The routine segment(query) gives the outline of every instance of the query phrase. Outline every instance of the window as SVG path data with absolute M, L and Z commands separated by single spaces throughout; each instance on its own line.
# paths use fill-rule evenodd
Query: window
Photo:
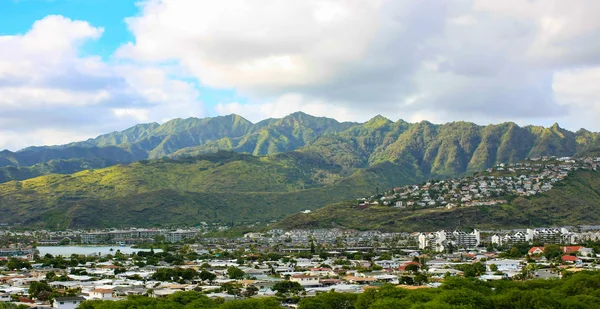
M 63 303 L 65 302 L 60 302 L 61 305 L 65 304 Z

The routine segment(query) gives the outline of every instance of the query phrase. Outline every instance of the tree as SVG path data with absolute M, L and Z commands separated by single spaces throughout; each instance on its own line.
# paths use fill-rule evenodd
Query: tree
M 11 270 L 19 269 L 23 269 L 23 268 L 27 269 L 31 269 L 32 268 L 31 264 L 27 261 L 15 258 L 12 258 L 7 262 L 6 267 Z
M 191 280 L 196 277 L 198 276 L 198 274 L 196 270 L 191 268 L 185 268 L 181 273 L 181 277 L 185 280 Z
M 385 253 L 382 253 L 378 259 L 378 260 L 382 261 L 380 260 L 391 260 L 392 258 L 391 254 L 387 252 L 383 252 Z
M 47 279 L 45 280 L 51 281 L 55 281 L 55 280 L 57 276 L 55 272 L 53 271 L 51 271 L 47 273 L 45 277 Z
M 358 295 L 351 293 L 343 293 L 330 292 L 318 294 L 316 297 L 304 298 L 299 302 L 298 307 L 300 309 L 353 309 Z
M 199 276 L 201 280 L 206 281 L 212 282 L 212 281 L 216 279 L 216 275 L 215 274 L 205 270 L 202 270 Z
M 419 265 L 412 263 L 408 265 L 405 268 L 405 270 L 413 273 L 417 273 L 419 270 Z
M 41 299 L 39 295 L 45 296 L 48 296 L 50 292 L 54 291 L 53 290 L 47 283 L 43 282 L 37 282 L 35 281 L 31 283 L 28 292 L 29 290 L 29 295 L 33 297 L 42 300 L 47 300 L 47 298 L 45 299 Z M 49 292 L 46 294 L 42 292 L 44 292 Z
M 222 285 L 221 286 L 221 291 L 226 292 L 226 293 L 232 295 L 239 296 L 241 295 L 241 291 L 242 289 L 240 284 L 235 282 L 229 282 Z
M 304 289 L 298 282 L 286 280 L 285 281 L 281 281 L 275 284 L 272 288 L 275 291 L 282 294 L 297 294 L 305 290 Z
M 227 270 L 228 277 L 231 279 L 243 279 L 245 275 L 245 273 L 239 268 L 234 266 L 230 266 Z
M 253 286 L 248 286 L 244 291 L 242 294 L 243 296 L 248 298 L 253 296 L 257 294 L 259 290 L 257 287 Z
M 498 268 L 496 264 L 491 264 L 490 266 L 490 270 L 494 272 L 498 271 Z
M 545 246 L 544 251 L 544 255 L 548 260 L 552 260 L 561 256 L 563 252 L 559 245 L 553 244 Z

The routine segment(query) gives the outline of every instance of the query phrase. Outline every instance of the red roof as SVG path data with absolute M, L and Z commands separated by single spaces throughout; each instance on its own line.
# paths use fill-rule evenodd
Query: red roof
M 416 266 L 421 267 L 421 264 L 417 262 L 413 261 L 409 262 L 408 262 L 400 266 L 399 265 L 399 270 L 404 271 L 407 266 L 410 265 L 418 265 Z
M 528 252 L 530 253 L 528 254 L 533 254 L 535 252 L 539 250 L 543 252 L 544 250 L 544 248 L 542 247 L 532 247 Z
M 585 247 L 579 246 L 565 246 L 560 248 L 566 253 L 570 253 L 577 252 L 584 248 Z
M 568 262 L 567 261 L 571 262 L 575 262 L 579 259 L 575 256 L 566 255 L 562 256 L 562 261 Z

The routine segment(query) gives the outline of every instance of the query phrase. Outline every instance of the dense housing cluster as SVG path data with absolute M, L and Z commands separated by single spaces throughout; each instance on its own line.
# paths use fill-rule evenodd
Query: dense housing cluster
M 359 199 L 359 207 L 367 207 L 371 205 L 383 205 L 401 209 L 408 209 L 432 207 L 443 207 L 452 208 L 460 206 L 474 206 L 493 205 L 506 203 L 507 199 L 517 196 L 533 196 L 551 190 L 555 184 L 563 180 L 572 172 L 578 170 L 597 170 L 600 165 L 600 157 L 591 157 L 579 158 L 563 157 L 559 158 L 543 156 L 529 159 L 523 162 L 511 164 L 500 163 L 484 172 L 468 177 L 443 180 L 434 180 L 418 185 L 398 187 L 379 195 Z

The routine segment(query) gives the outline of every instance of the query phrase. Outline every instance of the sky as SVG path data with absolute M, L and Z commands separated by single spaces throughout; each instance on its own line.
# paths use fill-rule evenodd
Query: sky
M 254 122 L 271 117 L 282 117 L 296 111 L 348 121 L 365 121 L 379 114 L 393 120 L 444 122 L 471 121 L 482 125 L 510 121 L 523 125 L 551 125 L 556 122 L 566 129 L 600 131 L 600 1 L 594 0 L 266 0 L 140 0 L 0 0 L 0 149 L 17 150 L 27 146 L 60 144 L 85 139 L 142 123 L 167 121 L 174 118 L 207 117 L 236 113 Z

